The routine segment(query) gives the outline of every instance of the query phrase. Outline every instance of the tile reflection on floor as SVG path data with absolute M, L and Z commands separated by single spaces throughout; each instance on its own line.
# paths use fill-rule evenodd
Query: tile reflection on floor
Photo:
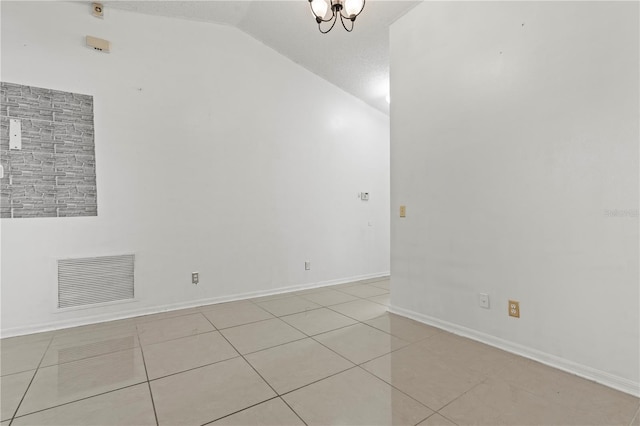
M 390 286 L 389 277 L 169 312 L 1 340 L 0 425 L 254 425 L 461 425 L 466 424 L 571 425 L 640 425 L 639 400 L 631 396 L 499 350 L 387 312 Z

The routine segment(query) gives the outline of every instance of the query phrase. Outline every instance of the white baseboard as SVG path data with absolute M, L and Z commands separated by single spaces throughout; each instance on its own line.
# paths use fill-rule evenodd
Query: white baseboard
M 544 352 L 459 325 L 395 306 L 389 306 L 389 312 L 409 318 L 425 324 L 439 328 L 461 336 L 466 337 L 533 360 L 549 366 L 578 376 L 635 396 L 640 398 L 640 383 L 587 366 Z
M 90 315 L 91 308 L 83 310 L 88 314 L 80 317 L 27 326 L 2 329 L 0 335 L 3 338 L 18 336 L 62 329 L 140 316 L 207 305 L 247 299 L 329 286 L 359 281 L 385 277 L 389 276 L 389 271 L 375 273 L 305 284 L 283 287 L 267 290 L 248 292 L 189 301 L 134 309 L 129 309 L 117 312 L 97 314 Z M 141 303 L 141 299 L 134 302 L 126 302 L 127 307 Z

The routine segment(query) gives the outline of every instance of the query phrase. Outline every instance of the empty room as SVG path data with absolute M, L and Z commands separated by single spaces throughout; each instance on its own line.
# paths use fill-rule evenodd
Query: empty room
M 405 1 L 401 0 L 91 1 L 1 1 L 0 19 L 0 426 L 89 425 L 605 425 L 640 426 L 640 5 L 639 1 Z

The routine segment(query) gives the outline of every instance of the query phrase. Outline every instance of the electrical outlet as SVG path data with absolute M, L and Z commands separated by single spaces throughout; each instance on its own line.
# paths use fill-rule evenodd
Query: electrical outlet
M 197 272 L 192 272 L 192 284 L 193 284 L 197 285 L 199 282 L 199 273 Z
M 399 213 L 400 217 L 406 217 L 406 206 L 402 205 L 400 207 L 400 211 Z
M 520 316 L 519 301 L 509 300 L 509 316 L 519 318 Z
M 311 265 L 310 261 L 305 261 L 305 270 L 309 270 L 311 269 Z
M 486 309 L 489 309 L 490 306 L 489 301 L 489 295 L 484 293 L 480 293 L 479 296 L 479 306 Z

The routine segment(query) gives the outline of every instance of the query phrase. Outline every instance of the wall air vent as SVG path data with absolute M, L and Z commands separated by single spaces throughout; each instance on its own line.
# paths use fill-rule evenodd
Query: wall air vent
M 134 298 L 134 255 L 121 255 L 117 256 L 107 256 L 86 258 L 66 259 L 58 260 L 58 309 L 91 305 L 109 302 L 130 300 Z

